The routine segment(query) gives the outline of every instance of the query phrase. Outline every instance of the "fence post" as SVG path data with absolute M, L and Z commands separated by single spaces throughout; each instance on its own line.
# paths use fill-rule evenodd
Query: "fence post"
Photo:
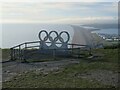
M 11 59 L 9 60 L 13 60 L 13 48 L 10 49 L 10 53 Z
M 80 48 L 78 48 L 79 50 L 78 57 L 80 57 L 80 52 L 81 52 Z
M 56 49 L 53 49 L 53 55 L 54 61 L 56 57 L 54 56 L 56 56 L 55 53 L 56 53 Z
M 26 53 L 27 43 L 25 43 L 25 49 L 24 47 L 23 57 L 25 63 L 26 61 Z
M 14 53 L 16 53 L 14 48 L 13 51 L 13 60 L 15 60 L 16 56 L 16 54 Z
M 72 53 L 71 53 L 73 57 L 73 43 L 72 45 Z
M 90 48 L 89 55 L 92 55 L 91 46 Z
M 20 61 L 21 59 L 21 55 L 20 50 L 21 48 L 19 44 L 19 51 L 18 49 L 19 54 L 18 57 Z

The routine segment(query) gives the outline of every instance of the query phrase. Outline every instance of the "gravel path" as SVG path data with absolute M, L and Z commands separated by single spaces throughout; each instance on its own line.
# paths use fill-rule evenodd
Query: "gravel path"
M 46 73 L 46 71 L 53 71 L 61 69 L 65 66 L 71 64 L 76 64 L 80 63 L 80 60 L 75 59 L 72 59 L 68 60 L 64 60 L 54 61 L 42 62 L 32 63 L 28 63 L 12 62 L 7 62 L 2 64 L 2 68 L 3 66 L 2 70 L 3 74 L 2 72 L 3 77 L 2 78 L 3 82 L 11 80 L 12 78 L 18 74 L 23 73 L 21 72 L 26 72 L 32 70 L 34 70 L 38 72 L 42 70 L 42 71 Z M 106 70 L 93 70 L 95 71 L 91 71 L 84 73 L 76 73 L 75 76 L 79 78 L 83 78 L 87 79 L 91 81 L 95 80 L 102 83 L 106 85 L 111 85 L 117 87 L 118 85 L 118 76 L 119 76 L 117 72 L 110 71 Z
M 7 62 L 2 64 L 2 81 L 4 82 L 9 80 L 15 76 L 20 73 L 29 71 L 30 70 L 36 70 L 43 69 L 45 71 L 49 71 L 55 69 L 59 69 L 67 65 L 71 64 L 75 64 L 79 63 L 79 60 L 78 60 L 70 59 L 72 60 L 67 60 L 53 61 L 43 62 L 31 63 L 27 63 L 13 62 Z

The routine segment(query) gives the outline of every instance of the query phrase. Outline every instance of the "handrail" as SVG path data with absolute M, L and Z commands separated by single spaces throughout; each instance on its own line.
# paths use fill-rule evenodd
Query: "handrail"
M 28 49 L 29 51 L 29 47 L 30 48 L 40 47 L 39 48 L 41 51 L 40 45 L 34 45 L 28 46 L 29 44 L 38 43 L 40 44 L 42 42 L 38 41 L 35 41 L 31 42 L 26 42 L 15 46 L 9 49 L 11 49 L 11 60 L 15 60 L 17 58 L 21 60 L 25 60 L 26 54 L 25 54 Z M 48 48 L 44 50 L 54 50 L 52 51 L 57 50 L 73 50 L 73 47 L 75 49 L 74 45 L 75 46 L 77 46 L 76 49 L 79 48 L 77 49 L 82 48 L 78 46 L 85 46 L 87 48 L 88 46 L 89 50 L 91 49 L 90 46 L 86 45 L 76 44 L 69 43 L 66 45 L 70 46 L 69 45 L 71 46 L 67 48 L 60 48 L 54 49 L 50 49 Z M 63 43 L 56 42 L 56 44 L 61 44 Z M 52 43 L 50 42 L 44 42 L 47 43 Z M 21 46 L 25 46 L 23 47 L 21 49 Z
M 23 44 L 20 44 L 10 48 L 10 49 L 18 47 L 25 44 L 26 43 L 21 43 Z
M 25 44 L 29 44 L 36 43 L 40 43 L 40 41 L 35 41 L 31 42 L 26 42 L 15 46 L 10 49 L 15 48 L 21 46 Z M 76 46 L 85 46 L 90 47 L 88 45 L 76 44 L 68 43 L 68 45 L 69 45 L 73 46 L 71 45 Z M 60 44 L 62 43 L 56 42 L 56 44 Z M 50 42 L 44 42 L 47 43 L 52 43 Z

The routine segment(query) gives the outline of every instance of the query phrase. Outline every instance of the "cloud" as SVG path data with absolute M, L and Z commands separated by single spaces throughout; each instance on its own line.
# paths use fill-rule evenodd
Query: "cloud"
M 118 21 L 117 17 L 72 17 L 70 18 L 63 18 L 51 21 L 48 23 L 59 23 L 72 24 L 86 24 L 99 23 L 105 23 L 103 24 L 108 23 L 117 23 L 117 19 Z
M 0 0 L 2 2 L 118 2 L 120 0 L 88 0 L 90 1 L 86 0 Z
M 59 18 L 47 20 L 47 19 L 42 21 L 35 19 L 37 20 L 24 20 L 18 19 L 20 20 L 16 19 L 18 20 L 12 20 L 9 19 L 5 21 L 4 19 L 4 22 L 11 23 L 11 20 L 13 24 L 14 23 L 38 23 L 45 24 L 43 23 L 50 24 L 48 23 L 53 24 L 94 24 L 95 23 L 100 24 L 104 24 L 102 23 L 107 24 L 114 24 L 112 23 L 117 24 L 118 20 L 117 22 L 118 18 L 116 17 L 72 17 L 70 18 L 64 17 L 60 18 Z
M 73 3 L 63 2 L 60 3 L 56 2 L 52 3 L 48 2 L 40 3 L 42 2 L 38 3 L 34 2 L 35 3 L 27 2 L 19 2 L 21 3 L 15 2 L 12 3 L 6 2 L 2 4 L 2 10 L 0 10 L 2 13 L 1 12 L 0 16 L 2 16 L 2 21 L 0 23 L 67 23 L 65 24 L 74 23 L 93 23 L 97 22 L 101 23 L 106 22 L 106 23 L 111 21 L 112 22 L 116 22 L 117 14 L 117 3 L 100 3 L 96 2 L 86 3 L 79 3 L 71 2 Z

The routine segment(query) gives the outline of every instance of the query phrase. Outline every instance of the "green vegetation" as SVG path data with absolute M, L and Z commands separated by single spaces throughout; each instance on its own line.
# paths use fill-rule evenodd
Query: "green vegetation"
M 104 49 L 115 49 L 120 48 L 120 44 L 114 44 L 112 45 L 108 45 L 104 46 Z
M 10 49 L 2 49 L 2 60 L 4 61 L 5 60 L 9 60 L 10 58 Z
M 115 49 L 120 48 L 120 42 L 116 41 L 113 42 L 107 41 L 104 43 L 104 49 Z
M 118 63 L 118 59 L 119 53 L 120 55 L 119 49 L 96 49 L 92 50 L 93 55 L 96 54 L 100 55 L 101 57 L 102 58 L 97 58 L 97 61 L 105 62 L 114 63 Z
M 95 81 L 91 81 L 77 77 L 72 73 L 70 71 L 69 73 L 65 70 L 62 72 L 57 73 L 59 74 L 53 73 L 52 72 L 47 75 L 39 74 L 36 75 L 34 72 L 29 72 L 25 74 L 24 74 L 21 76 L 19 76 L 15 78 L 11 81 L 9 82 L 3 83 L 3 87 L 13 87 L 20 88 L 18 87 L 25 88 L 34 88 L 32 87 L 36 88 L 34 87 L 39 88 L 99 88 L 99 87 L 103 88 L 107 87 L 111 87 L 111 86 L 100 84 L 99 82 Z
M 39 88 L 37 87 L 42 88 L 110 88 L 115 86 L 109 85 L 105 85 L 95 80 L 88 80 L 84 78 L 77 77 L 76 74 L 81 73 L 90 72 L 88 71 L 103 70 L 109 70 L 115 72 L 119 71 L 118 70 L 118 49 L 95 49 L 93 50 L 92 51 L 93 55 L 97 55 L 96 56 L 95 58 L 88 59 L 87 57 L 85 58 L 80 59 L 80 63 L 75 65 L 71 65 L 67 66 L 63 69 L 59 70 L 56 72 L 52 72 L 52 71 L 47 74 L 42 73 L 40 72 L 32 71 L 25 73 L 24 72 L 21 76 L 19 75 L 15 77 L 10 81 L 5 82 L 3 83 L 3 87 L 17 87 L 17 88 L 21 87 L 25 88 L 29 87 L 36 88 L 34 87 Z

